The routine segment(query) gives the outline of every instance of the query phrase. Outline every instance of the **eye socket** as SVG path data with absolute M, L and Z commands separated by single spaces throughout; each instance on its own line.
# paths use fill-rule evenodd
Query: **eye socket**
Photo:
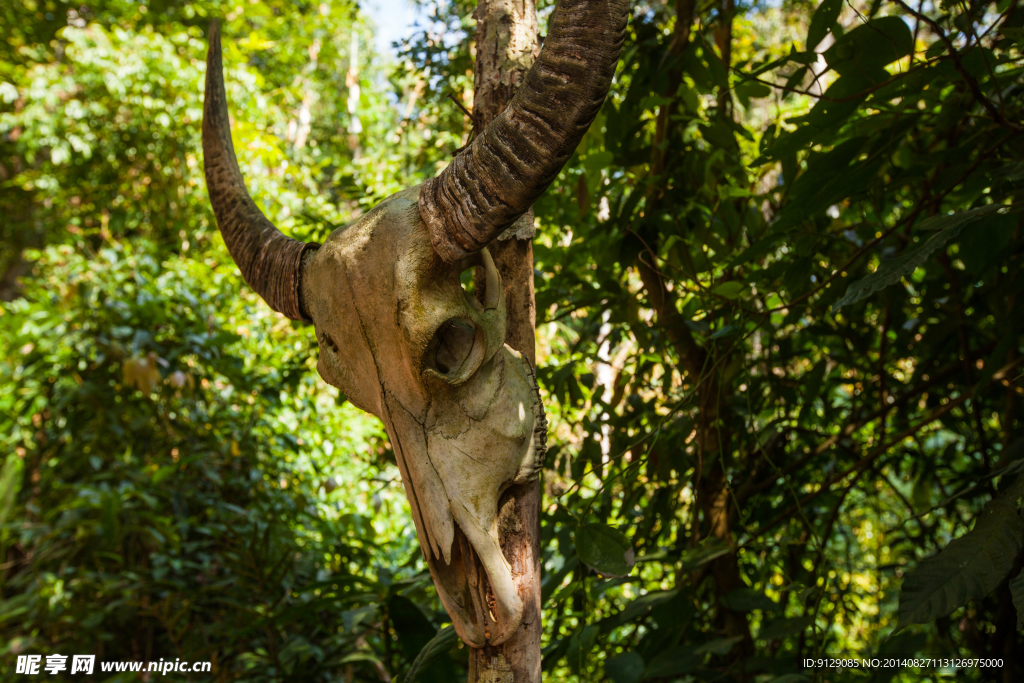
M 457 380 L 472 373 L 475 359 L 483 353 L 482 344 L 477 344 L 477 328 L 471 321 L 463 318 L 451 318 L 443 323 L 437 330 L 428 344 L 423 359 L 425 368 L 433 371 L 447 379 Z

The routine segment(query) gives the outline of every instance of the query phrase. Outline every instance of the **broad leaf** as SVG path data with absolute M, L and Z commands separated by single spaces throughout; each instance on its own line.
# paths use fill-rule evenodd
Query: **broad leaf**
M 813 624 L 814 620 L 814 616 L 800 616 L 802 617 L 779 618 L 764 622 L 756 638 L 769 641 L 776 640 L 801 633 Z
M 414 683 L 420 673 L 424 670 L 440 656 L 452 648 L 459 639 L 452 625 L 439 630 L 435 636 L 423 647 L 413 661 L 400 683 Z
M 728 638 L 720 638 L 709 641 L 696 647 L 695 652 L 699 654 L 709 653 L 723 655 L 731 651 L 734 645 L 743 640 L 743 636 L 736 636 Z
M 23 469 L 23 462 L 14 452 L 6 456 L 0 469 L 0 528 L 1 530 L 13 506 L 17 495 L 21 487 L 21 477 Z
M 986 505 L 972 530 L 963 536 L 953 541 L 937 554 L 923 561 L 904 579 L 898 612 L 899 621 L 895 633 L 913 623 L 927 623 L 947 615 L 972 600 L 986 597 L 1004 580 L 1012 568 L 1014 560 L 1024 546 L 1024 522 L 1018 512 L 1017 499 L 1024 491 L 1024 478 L 1019 478 L 1010 488 Z
M 781 606 L 773 600 L 762 593 L 751 588 L 739 588 L 725 595 L 721 598 L 720 603 L 725 607 L 732 610 L 744 612 L 749 612 L 755 610 L 772 611 L 776 610 Z
M 843 5 L 843 0 L 824 0 L 815 11 L 808 30 L 807 39 L 807 50 L 814 50 L 821 42 L 832 28 L 838 18 Z
M 689 571 L 694 569 L 721 556 L 728 554 L 733 551 L 733 548 L 715 537 L 698 546 L 687 550 L 681 555 L 680 559 L 683 569 Z
M 678 675 L 694 670 L 703 660 L 705 655 L 697 652 L 697 648 L 692 646 L 679 646 L 665 649 L 652 659 L 645 670 L 643 679 L 647 680 Z
M 575 534 L 575 542 L 578 555 L 581 561 L 605 577 L 622 577 L 627 575 L 636 562 L 632 546 L 622 532 L 602 524 L 589 523 L 580 525 Z
M 712 289 L 712 293 L 727 299 L 736 299 L 747 289 L 747 285 L 741 282 L 733 281 L 728 281 L 720 284 Z
M 919 226 L 920 231 L 930 229 L 939 231 L 923 244 L 881 264 L 875 272 L 868 276 L 851 284 L 842 298 L 833 305 L 832 312 L 836 313 L 844 306 L 855 303 L 897 282 L 923 264 L 933 252 L 943 247 L 960 233 L 963 228 L 986 216 L 1001 210 L 1005 206 L 993 204 L 962 212 L 930 219 Z
M 626 623 L 645 613 L 649 609 L 673 599 L 678 595 L 678 590 L 670 590 L 668 591 L 654 591 L 639 597 L 631 602 L 618 614 L 614 616 L 618 623 Z
M 639 683 L 643 677 L 645 664 L 643 659 L 638 653 L 631 651 L 609 658 L 605 664 L 606 677 L 613 683 Z
M 842 76 L 857 75 L 867 78 L 874 82 L 880 82 L 889 76 L 884 70 L 885 66 L 908 55 L 913 47 L 913 38 L 908 25 L 898 16 L 888 16 L 874 19 L 859 26 L 841 37 L 823 54 L 829 66 Z
M 1020 572 L 1015 578 L 1011 580 L 1009 585 L 1011 592 L 1013 603 L 1017 613 L 1017 630 L 1024 630 L 1024 572 Z
M 575 633 L 570 638 L 566 656 L 566 660 L 571 670 L 577 674 L 584 669 L 587 661 L 589 652 L 593 649 L 599 629 L 597 625 L 586 625 L 581 632 Z

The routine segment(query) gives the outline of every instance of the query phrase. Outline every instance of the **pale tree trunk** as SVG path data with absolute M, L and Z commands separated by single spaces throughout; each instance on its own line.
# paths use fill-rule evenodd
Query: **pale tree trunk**
M 500 514 L 499 525 L 502 549 L 512 568 L 513 577 L 524 606 L 522 622 L 516 634 L 502 645 L 471 650 L 469 661 L 469 683 L 541 683 L 541 649 L 540 484 L 535 481 L 510 488 L 499 503 Z M 538 53 L 537 23 L 534 0 L 480 0 L 474 15 L 477 21 L 473 122 L 476 131 L 481 131 L 506 107 Z M 503 281 L 507 307 L 506 343 L 535 365 L 535 312 L 532 243 L 534 217 L 532 210 L 489 247 Z M 478 562 L 478 575 L 486 575 Z

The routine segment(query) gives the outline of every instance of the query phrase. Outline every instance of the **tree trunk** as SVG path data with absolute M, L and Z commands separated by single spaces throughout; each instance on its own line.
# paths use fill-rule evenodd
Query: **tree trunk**
M 499 503 L 500 514 L 499 523 L 501 545 L 524 605 L 522 624 L 516 634 L 502 645 L 471 650 L 469 661 L 469 683 L 541 683 L 541 675 L 540 490 L 539 480 L 510 488 Z M 481 131 L 506 107 L 538 53 L 537 19 L 534 0 L 480 0 L 474 15 L 477 21 L 475 82 L 472 114 L 475 131 Z M 531 210 L 489 248 L 503 280 L 507 309 L 506 343 L 521 353 L 531 364 L 535 364 L 535 310 L 532 249 L 533 215 Z M 485 576 L 483 568 L 478 566 L 478 575 Z

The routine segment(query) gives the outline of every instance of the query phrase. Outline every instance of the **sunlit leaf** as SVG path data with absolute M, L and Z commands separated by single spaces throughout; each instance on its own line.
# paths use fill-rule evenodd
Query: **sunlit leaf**
M 806 44 L 808 50 L 814 50 L 825 37 L 835 23 L 843 6 L 842 0 L 823 0 L 814 12 L 808 30 Z
M 720 284 L 711 289 L 712 293 L 727 299 L 737 299 L 741 294 L 747 290 L 747 286 L 745 283 L 736 281 L 729 281 Z

